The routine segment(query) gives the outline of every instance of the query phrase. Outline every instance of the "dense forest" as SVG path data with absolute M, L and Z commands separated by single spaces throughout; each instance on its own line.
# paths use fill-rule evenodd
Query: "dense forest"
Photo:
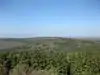
M 78 39 L 66 38 L 32 38 L 29 38 L 25 39 L 0 39 L 0 45 L 2 45 L 2 42 L 4 47 L 1 48 L 0 53 L 0 75 L 100 75 L 100 50 L 100 44 L 99 40 Z M 5 47 L 6 44 L 6 49 Z

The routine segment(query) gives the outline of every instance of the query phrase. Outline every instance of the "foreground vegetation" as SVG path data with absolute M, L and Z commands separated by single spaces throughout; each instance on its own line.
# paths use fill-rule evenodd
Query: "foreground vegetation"
M 30 41 L 28 40 L 23 40 L 26 44 L 22 46 L 14 48 L 12 48 L 8 50 L 1 50 L 0 53 L 0 75 L 100 75 L 100 50 L 99 52 L 100 47 L 100 43 L 96 41 L 84 41 L 80 40 L 66 39 L 46 39 L 39 40 L 41 39 L 34 40 L 30 39 Z M 12 41 L 11 38 L 10 40 Z M 18 41 L 20 41 L 19 39 Z
M 100 75 L 100 57 L 99 53 L 100 53 L 99 51 L 87 52 L 83 51 L 85 52 L 71 52 L 67 53 L 63 52 L 47 51 L 36 50 L 34 51 L 24 51 L 8 52 L 1 52 L 0 57 L 0 75 L 37 75 L 35 74 L 40 75 Z

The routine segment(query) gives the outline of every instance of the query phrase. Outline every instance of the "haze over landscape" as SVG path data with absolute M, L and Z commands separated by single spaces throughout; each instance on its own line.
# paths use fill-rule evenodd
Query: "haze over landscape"
M 0 75 L 100 75 L 100 0 L 0 0 Z
M 98 0 L 0 0 L 0 37 L 34 37 L 55 36 L 72 37 L 100 37 L 99 31 L 100 33 L 100 1 Z

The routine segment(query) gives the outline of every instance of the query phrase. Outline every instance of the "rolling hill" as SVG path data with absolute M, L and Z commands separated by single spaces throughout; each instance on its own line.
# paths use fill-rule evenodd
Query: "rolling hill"
M 14 48 L 23 49 L 27 49 L 31 50 L 38 49 L 53 50 L 62 50 L 66 51 L 81 50 L 88 50 L 86 49 L 90 50 L 92 49 L 99 50 L 100 48 L 100 42 L 96 40 L 79 39 L 69 38 L 55 37 L 39 37 L 35 38 L 22 38 L 24 39 L 20 38 L 19 39 L 17 38 L 12 38 L 0 39 L 0 49 L 3 50 L 3 49 L 5 50 L 10 49 L 8 50 L 13 49 L 14 51 Z
M 10 38 L 4 39 L 0 39 L 0 50 L 1 48 L 0 55 L 0 74 L 3 75 L 100 75 L 100 42 L 96 40 L 90 40 L 70 38 L 52 37 L 44 37 L 40 38 L 36 37 L 38 38 L 25 38 L 21 39 L 15 38 L 16 39 Z

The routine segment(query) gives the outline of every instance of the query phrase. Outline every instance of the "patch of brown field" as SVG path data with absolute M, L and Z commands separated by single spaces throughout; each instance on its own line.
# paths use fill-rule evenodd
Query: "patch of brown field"
M 7 49 L 17 47 L 24 45 L 24 43 L 15 41 L 4 41 L 0 40 L 0 49 Z

